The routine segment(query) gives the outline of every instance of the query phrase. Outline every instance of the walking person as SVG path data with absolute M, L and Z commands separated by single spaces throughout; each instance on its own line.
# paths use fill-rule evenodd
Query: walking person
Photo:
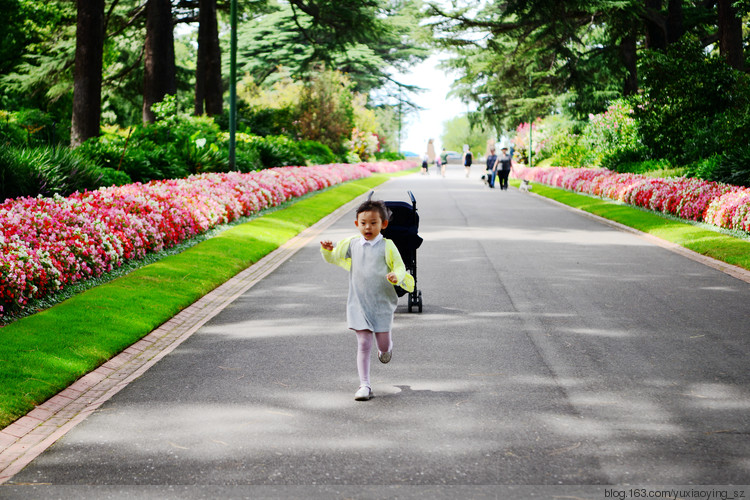
M 498 161 L 498 157 L 495 153 L 495 149 L 492 147 L 488 156 L 486 160 L 486 173 L 485 175 L 487 184 L 490 188 L 494 188 L 495 179 L 497 174 Z
M 501 147 L 501 153 L 498 157 L 497 161 L 498 165 L 497 169 L 497 173 L 500 183 L 500 190 L 508 190 L 508 179 L 511 169 L 511 157 L 508 153 L 508 147 Z
M 465 167 L 465 173 L 467 179 L 470 173 L 470 168 L 473 161 L 473 157 L 468 145 L 464 145 L 464 151 L 462 159 Z
M 321 252 L 325 260 L 349 271 L 349 290 L 347 304 L 347 324 L 356 334 L 358 346 L 356 360 L 360 384 L 354 399 L 358 401 L 368 401 L 373 395 L 370 382 L 370 361 L 373 339 L 375 337 L 380 363 L 388 363 L 392 358 L 393 345 L 391 332 L 394 314 L 398 301 L 395 284 L 412 293 L 415 285 L 414 278 L 407 272 L 399 251 L 392 241 L 383 237 L 381 231 L 388 226 L 390 211 L 382 201 L 367 200 L 356 209 L 355 225 L 359 231 L 359 235 L 343 239 L 334 245 L 330 240 L 321 241 Z
M 421 172 L 423 176 L 424 175 L 428 174 L 429 158 L 428 154 L 429 153 L 425 152 L 422 158 Z
M 440 169 L 442 177 L 445 178 L 445 171 L 446 165 L 448 161 L 448 154 L 445 148 L 443 148 L 440 157 Z

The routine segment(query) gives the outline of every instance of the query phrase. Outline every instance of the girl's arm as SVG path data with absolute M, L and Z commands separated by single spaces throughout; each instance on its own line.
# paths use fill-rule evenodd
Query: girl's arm
M 405 265 L 397 248 L 391 240 L 385 238 L 386 244 L 386 262 L 391 272 L 387 275 L 387 279 L 393 284 L 397 285 L 409 292 L 414 292 L 415 283 L 414 279 L 406 270 Z
M 325 240 L 321 241 L 321 253 L 325 261 L 339 266 L 347 270 L 351 270 L 351 259 L 348 255 L 349 245 L 351 241 L 354 237 L 350 237 L 339 242 L 334 246 L 330 240 Z

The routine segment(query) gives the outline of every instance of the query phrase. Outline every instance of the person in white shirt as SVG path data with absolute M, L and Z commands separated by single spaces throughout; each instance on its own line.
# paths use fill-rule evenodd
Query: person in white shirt
M 392 241 L 383 237 L 381 231 L 388 226 L 390 211 L 382 201 L 368 200 L 359 206 L 356 213 L 355 226 L 359 229 L 360 235 L 347 238 L 334 245 L 330 240 L 321 241 L 321 253 L 327 262 L 338 265 L 349 271 L 349 291 L 347 305 L 347 326 L 356 332 L 358 341 L 357 362 L 360 385 L 355 394 L 355 401 L 365 401 L 372 398 L 370 379 L 370 355 L 374 335 L 378 348 L 378 358 L 383 363 L 388 363 L 392 356 L 393 346 L 391 332 L 394 314 L 399 299 L 394 287 L 399 286 L 410 292 L 414 290 L 415 283 L 413 277 L 408 274 L 398 249 Z

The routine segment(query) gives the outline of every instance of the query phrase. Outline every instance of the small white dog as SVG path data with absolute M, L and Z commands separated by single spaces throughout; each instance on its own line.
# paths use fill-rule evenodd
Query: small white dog
M 519 188 L 520 191 L 524 192 L 528 192 L 533 188 L 528 180 L 522 180 L 522 182 Z

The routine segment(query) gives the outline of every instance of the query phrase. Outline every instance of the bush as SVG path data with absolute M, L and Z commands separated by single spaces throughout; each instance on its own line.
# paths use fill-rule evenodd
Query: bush
M 747 116 L 750 103 L 750 93 L 747 75 L 733 69 L 718 55 L 706 55 L 701 42 L 688 37 L 670 46 L 667 53 L 656 51 L 645 51 L 639 66 L 644 91 L 631 99 L 643 141 L 653 158 L 667 158 L 679 164 L 689 164 L 700 158 L 723 152 L 733 147 L 727 142 L 738 130 L 737 117 Z
M 120 186 L 132 183 L 133 182 L 129 175 L 124 172 L 107 167 L 100 168 L 101 178 L 99 183 L 101 187 Z
M 719 163 L 713 171 L 711 180 L 739 186 L 750 187 L 750 143 L 736 148 L 725 153 L 719 156 Z
M 246 173 L 263 169 L 263 164 L 261 163 L 260 154 L 257 148 L 252 143 L 241 140 L 237 140 L 235 150 L 235 168 L 241 172 Z
M 319 142 L 310 140 L 305 140 L 297 142 L 297 147 L 309 164 L 314 165 L 319 165 L 335 163 L 337 159 L 336 155 L 331 150 L 329 147 Z
M 278 108 L 268 108 L 252 107 L 241 101 L 238 104 L 237 128 L 241 131 L 263 137 L 277 135 L 284 135 L 292 137 L 297 135 L 297 126 L 295 125 L 296 113 L 294 109 L 290 107 Z M 225 128 L 228 128 L 228 119 Z
M 16 122 L 11 112 L 0 111 L 0 147 L 20 147 L 26 143 L 27 134 Z
M 3 179 L 3 194 L 5 198 L 13 198 L 21 196 L 51 196 L 56 194 L 67 196 L 77 191 L 90 190 L 100 187 L 102 173 L 97 165 L 66 147 L 45 147 L 19 149 L 11 148 L 5 149 L 0 161 Z
M 283 166 L 303 166 L 306 164 L 305 159 L 295 142 L 283 136 L 270 136 L 266 137 L 246 136 L 246 141 L 258 152 L 259 158 L 263 168 L 271 168 Z
M 19 149 L 11 148 L 0 148 L 0 201 L 10 198 L 14 198 L 24 196 L 35 196 L 38 194 L 37 189 L 41 182 L 38 172 L 33 165 L 21 159 Z
M 404 160 L 405 156 L 398 152 L 387 151 L 385 152 L 377 152 L 374 157 L 378 160 L 389 161 L 393 161 Z
M 631 105 L 626 100 L 617 100 L 609 106 L 605 112 L 597 115 L 590 115 L 588 124 L 583 129 L 583 145 L 591 149 L 594 158 L 594 162 L 611 169 L 619 163 L 642 160 L 645 156 L 641 141 L 637 123 L 633 115 L 634 111 Z
M 711 180 L 715 179 L 715 172 L 719 167 L 723 156 L 719 154 L 714 154 L 708 157 L 700 159 L 688 165 L 686 175 L 690 177 L 693 177 L 705 180 Z

